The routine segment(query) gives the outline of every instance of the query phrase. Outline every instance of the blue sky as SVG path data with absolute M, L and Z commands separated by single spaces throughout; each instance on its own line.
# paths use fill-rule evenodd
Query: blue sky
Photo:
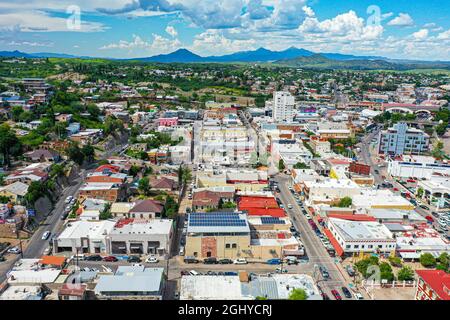
M 438 60 L 450 60 L 450 5 L 448 1 L 428 0 L 255 0 L 51 0 L 20 0 L 10 1 L 0 0 L 0 50 L 19 50 L 27 52 L 53 52 L 104 57 L 125 58 L 140 57 L 171 52 L 180 48 L 187 48 L 200 55 L 218 55 L 264 47 L 274 50 L 282 50 L 292 46 L 308 49 L 317 52 L 334 52 L 367 55 L 379 55 L 395 58 Z

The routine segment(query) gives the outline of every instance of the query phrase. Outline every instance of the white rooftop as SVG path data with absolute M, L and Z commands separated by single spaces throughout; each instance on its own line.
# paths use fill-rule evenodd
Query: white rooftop
M 332 225 L 336 230 L 344 239 L 348 241 L 357 240 L 392 240 L 393 235 L 386 226 L 377 222 L 357 221 L 352 221 L 334 218 L 329 218 L 328 223 Z

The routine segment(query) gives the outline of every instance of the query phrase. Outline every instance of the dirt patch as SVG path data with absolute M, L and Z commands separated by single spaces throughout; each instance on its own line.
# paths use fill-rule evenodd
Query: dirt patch
M 415 287 L 411 287 L 403 288 L 399 287 L 401 288 L 383 288 L 369 289 L 370 292 L 373 293 L 375 301 L 376 300 L 414 300 L 416 288 Z

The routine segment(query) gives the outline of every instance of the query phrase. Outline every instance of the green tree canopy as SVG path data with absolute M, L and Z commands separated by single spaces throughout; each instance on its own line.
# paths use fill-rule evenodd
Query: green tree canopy
M 436 265 L 436 260 L 434 256 L 430 253 L 425 253 L 420 256 L 420 262 L 422 265 L 423 266 L 427 268 L 435 267 Z
M 352 198 L 348 197 L 345 197 L 341 199 L 338 204 L 338 207 L 343 208 L 347 208 L 351 206 L 352 204 Z
M 292 291 L 289 295 L 288 300 L 307 300 L 308 296 L 305 290 L 304 289 L 296 288 L 292 290 Z

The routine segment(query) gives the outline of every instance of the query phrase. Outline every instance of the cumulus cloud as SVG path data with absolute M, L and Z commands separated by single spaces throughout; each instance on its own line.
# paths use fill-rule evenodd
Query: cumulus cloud
M 412 26 L 414 25 L 414 21 L 409 14 L 405 13 L 400 13 L 399 15 L 390 21 L 388 23 L 389 26 L 399 26 L 401 27 Z
M 429 34 L 429 30 L 427 29 L 422 29 L 412 34 L 413 37 L 417 40 L 422 40 L 427 38 Z
M 200 34 L 196 35 L 192 45 L 188 48 L 195 52 L 201 52 L 205 54 L 212 55 L 221 55 L 233 52 L 256 49 L 257 43 L 254 39 L 240 40 L 234 40 L 227 38 L 218 30 L 208 30 Z
M 353 41 L 372 40 L 380 38 L 383 33 L 383 27 L 380 25 L 366 25 L 364 19 L 357 16 L 355 12 L 351 10 L 349 12 L 338 15 L 331 19 L 320 21 L 315 17 L 307 17 L 298 30 L 307 39 L 322 38 L 326 38 L 330 41 Z
M 133 35 L 133 41 L 120 40 L 119 42 L 106 45 L 99 48 L 101 50 L 109 50 L 113 49 L 128 50 L 132 51 L 135 49 L 144 49 L 150 53 L 168 53 L 173 51 L 181 47 L 181 42 L 177 39 L 169 39 L 157 34 L 153 34 L 153 41 L 147 41 L 143 39 L 137 35 Z
M 165 30 L 167 33 L 173 37 L 175 37 L 179 34 L 178 33 L 174 27 L 172 26 L 167 26 Z

